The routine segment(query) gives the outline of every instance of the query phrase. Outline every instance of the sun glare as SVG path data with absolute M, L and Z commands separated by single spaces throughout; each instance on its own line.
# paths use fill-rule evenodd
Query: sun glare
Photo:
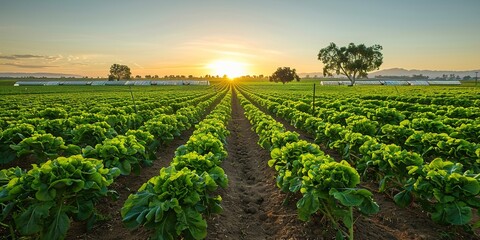
M 245 75 L 246 75 L 246 64 L 244 63 L 228 60 L 218 60 L 209 64 L 208 67 L 211 71 L 211 74 L 214 75 L 222 76 L 227 75 L 227 77 L 231 79 Z

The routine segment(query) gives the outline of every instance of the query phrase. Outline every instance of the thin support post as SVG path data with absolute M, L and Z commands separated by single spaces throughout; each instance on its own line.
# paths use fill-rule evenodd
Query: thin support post
M 132 88 L 133 87 L 129 86 L 132 99 L 134 105 L 135 113 L 138 114 L 137 108 L 134 97 L 133 93 Z
M 312 108 L 312 113 L 315 117 L 315 97 L 316 89 L 316 85 L 314 82 L 313 87 L 313 93 Z
M 475 87 L 477 87 L 478 77 L 478 72 L 475 72 L 476 76 L 475 74 Z

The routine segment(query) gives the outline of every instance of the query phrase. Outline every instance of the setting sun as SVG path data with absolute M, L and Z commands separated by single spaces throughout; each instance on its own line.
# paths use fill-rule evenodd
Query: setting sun
M 247 64 L 239 62 L 228 60 L 218 60 L 209 64 L 207 67 L 211 70 L 211 74 L 221 76 L 226 75 L 230 78 L 235 78 L 244 75 L 246 75 L 246 66 Z

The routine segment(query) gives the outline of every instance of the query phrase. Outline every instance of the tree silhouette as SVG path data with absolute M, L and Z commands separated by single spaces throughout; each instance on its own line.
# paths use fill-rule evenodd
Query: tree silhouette
M 300 77 L 296 74 L 296 70 L 294 69 L 290 69 L 290 67 L 278 67 L 276 71 L 269 77 L 269 81 L 272 82 L 282 82 L 284 85 L 286 82 L 290 82 L 294 80 L 299 81 L 300 81 Z
M 367 72 L 378 69 L 383 62 L 383 56 L 380 50 L 384 49 L 379 45 L 374 45 L 370 47 L 366 47 L 364 44 L 356 45 L 354 43 L 350 43 L 347 47 L 342 47 L 338 48 L 335 43 L 331 43 L 328 47 L 321 49 L 318 55 L 318 60 L 322 61 L 324 65 L 323 72 L 323 76 L 333 76 L 333 73 L 339 75 L 341 74 L 347 76 L 351 83 L 352 86 L 358 77 L 367 77 Z
M 110 69 L 109 81 L 110 80 L 114 80 L 129 79 L 131 78 L 131 74 L 129 66 L 117 64 L 113 64 Z

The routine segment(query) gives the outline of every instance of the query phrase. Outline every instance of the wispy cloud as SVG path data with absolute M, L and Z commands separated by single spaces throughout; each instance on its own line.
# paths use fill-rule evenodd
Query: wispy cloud
M 14 60 L 29 59 L 35 59 L 52 60 L 56 60 L 60 57 L 54 56 L 35 55 L 31 54 L 17 54 L 13 55 L 0 55 L 0 59 Z
M 254 54 L 246 53 L 242 52 L 230 51 L 226 51 L 211 49 L 207 49 L 205 50 L 209 51 L 213 53 L 216 53 L 228 56 L 248 57 L 253 58 L 257 56 Z
M 242 41 L 237 39 L 206 38 L 186 42 L 180 45 L 178 49 L 195 50 L 200 50 L 209 52 L 216 53 L 227 56 L 233 56 L 249 58 L 258 58 L 269 57 L 273 55 L 282 55 L 283 52 L 265 47 L 257 46 L 256 44 Z
M 174 64 L 164 65 L 163 68 L 166 69 L 202 69 L 204 66 L 204 64 L 191 64 L 187 65 L 183 64 L 178 63 L 180 64 Z
M 0 63 L 0 65 L 12 66 L 20 68 L 46 68 L 57 67 L 59 66 L 45 65 L 31 65 L 27 64 L 11 63 Z
M 69 65 L 76 66 L 89 66 L 89 64 L 87 63 L 69 63 Z
M 144 67 L 139 64 L 134 62 L 133 65 L 134 65 L 139 68 L 144 69 Z
M 102 55 L 94 54 L 63 55 L 61 54 L 55 55 L 47 55 L 25 54 L 4 54 L 0 53 L 0 66 L 9 66 L 21 68 L 38 68 L 61 67 L 75 67 L 73 66 L 82 67 L 89 66 L 93 64 L 98 64 L 97 58 L 98 59 L 105 56 Z

